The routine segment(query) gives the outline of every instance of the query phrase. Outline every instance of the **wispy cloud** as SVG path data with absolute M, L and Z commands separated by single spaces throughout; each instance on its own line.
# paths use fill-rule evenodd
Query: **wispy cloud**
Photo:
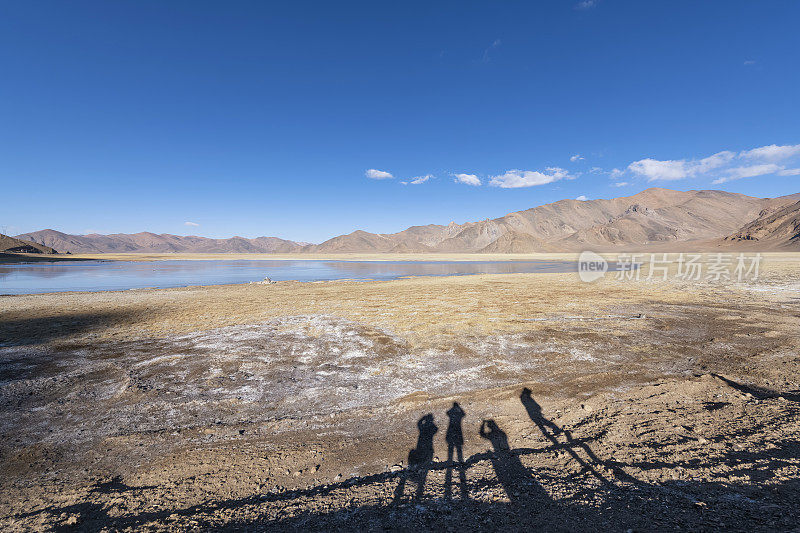
M 748 159 L 759 159 L 772 162 L 780 161 L 791 158 L 800 154 L 800 144 L 794 145 L 777 145 L 773 144 L 745 151 L 740 152 L 739 156 Z
M 777 174 L 781 176 L 791 176 L 800 175 L 800 168 L 794 168 L 790 169 L 785 169 L 778 172 Z
M 491 56 L 493 51 L 497 49 L 501 46 L 502 42 L 500 39 L 495 39 L 491 44 L 491 45 L 484 50 L 481 61 L 484 63 L 490 62 L 492 58 Z
M 195 227 L 199 227 L 200 225 L 199 223 L 188 221 L 187 221 L 183 223 L 186 226 Z
M 390 173 L 385 171 L 374 169 L 369 169 L 365 171 L 365 176 L 370 179 L 382 180 L 383 179 L 391 179 L 395 177 Z
M 489 185 L 502 188 L 518 188 L 535 186 L 549 184 L 564 179 L 575 179 L 565 169 L 558 167 L 547 167 L 544 172 L 538 171 L 534 171 L 510 170 L 503 174 L 491 177 Z
M 481 186 L 481 181 L 477 175 L 471 174 L 459 173 L 461 174 L 453 174 L 455 183 L 461 183 L 473 186 Z
M 576 162 L 580 160 L 584 160 L 585 158 L 580 154 L 576 154 L 570 157 L 570 159 L 571 162 Z
M 589 200 L 587 196 L 583 195 L 581 195 L 575 198 L 575 199 L 579 201 L 587 201 Z
M 743 65 L 747 66 L 751 66 L 756 64 L 756 61 L 754 60 L 745 60 L 743 63 Z
M 427 175 L 416 177 L 408 181 L 402 181 L 401 184 L 406 185 L 416 185 L 424 183 L 435 177 L 431 174 L 427 174 Z
M 575 5 L 575 9 L 583 10 L 590 9 L 597 6 L 598 2 L 598 0 L 582 0 Z
M 615 168 L 610 170 L 606 170 L 601 167 L 595 166 L 589 170 L 589 174 L 605 174 L 609 176 L 614 179 L 622 176 L 626 171 Z
M 773 174 L 783 169 L 784 168 L 773 163 L 763 164 L 744 166 L 733 168 L 727 170 L 728 175 L 713 180 L 712 184 L 719 184 L 739 179 L 759 176 Z
M 626 168 L 634 174 L 645 178 L 649 181 L 670 181 L 698 177 L 711 177 L 715 185 L 739 179 L 773 174 L 790 175 L 794 174 L 783 174 L 786 170 L 786 163 L 800 159 L 800 145 L 777 145 L 773 144 L 738 152 L 723 151 L 701 159 L 660 160 L 649 158 L 633 162 Z
M 669 181 L 685 179 L 723 166 L 732 160 L 735 156 L 734 152 L 724 151 L 702 159 L 696 160 L 658 160 L 649 158 L 633 162 L 628 166 L 629 170 L 638 175 L 645 177 L 650 181 L 663 180 Z
M 611 185 L 611 186 L 616 187 L 622 187 L 627 186 L 631 183 L 624 181 L 620 181 L 622 182 L 616 182 Z

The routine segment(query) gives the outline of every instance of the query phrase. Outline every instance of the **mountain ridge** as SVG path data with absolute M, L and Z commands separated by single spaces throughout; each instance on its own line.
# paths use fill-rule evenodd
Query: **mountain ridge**
M 145 232 L 135 234 L 87 235 L 71 235 L 53 230 L 43 230 L 16 236 L 42 245 L 74 253 L 111 253 L 140 252 L 163 253 L 499 253 L 570 252 L 591 249 L 598 251 L 624 251 L 634 249 L 684 246 L 710 248 L 737 246 L 738 242 L 747 247 L 760 246 L 781 249 L 800 249 L 800 239 L 789 236 L 791 221 L 776 223 L 765 218 L 799 201 L 800 193 L 776 198 L 760 198 L 718 190 L 700 190 L 680 191 L 662 188 L 650 188 L 633 195 L 608 199 L 586 200 L 566 199 L 493 218 L 461 224 L 433 224 L 412 226 L 396 233 L 380 234 L 359 229 L 347 234 L 335 236 L 319 244 L 308 244 L 271 237 L 217 239 Z M 735 239 L 737 232 L 754 230 L 745 227 L 761 218 L 765 227 L 759 230 L 766 235 L 772 226 L 780 226 L 772 237 Z
M 18 238 L 27 240 L 65 252 L 78 253 L 288 253 L 300 251 L 308 243 L 300 243 L 273 237 L 259 237 L 252 239 L 236 236 L 226 239 L 214 239 L 196 236 L 181 236 L 169 234 L 157 234 L 149 232 L 141 232 L 133 234 L 103 234 L 73 235 L 49 229 L 18 235 Z
M 0 253 L 25 253 L 48 254 L 57 254 L 58 252 L 52 248 L 33 241 L 7 236 L 9 235 L 0 234 Z

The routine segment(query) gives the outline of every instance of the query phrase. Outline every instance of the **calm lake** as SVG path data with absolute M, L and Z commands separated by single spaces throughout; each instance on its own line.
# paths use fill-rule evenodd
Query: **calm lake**
M 554 272 L 576 272 L 576 263 L 566 261 L 506 261 L 498 262 L 476 261 L 453 262 L 435 261 L 396 261 L 266 260 L 214 260 L 202 261 L 182 260 L 148 262 L 110 261 L 86 261 L 0 265 L 0 294 L 25 294 L 50 292 L 120 290 L 139 288 L 164 288 L 197 285 L 237 284 L 263 280 L 266 276 L 276 281 L 294 280 L 307 282 L 314 281 L 351 279 L 360 280 L 384 280 L 412 276 L 441 276 L 478 274 Z

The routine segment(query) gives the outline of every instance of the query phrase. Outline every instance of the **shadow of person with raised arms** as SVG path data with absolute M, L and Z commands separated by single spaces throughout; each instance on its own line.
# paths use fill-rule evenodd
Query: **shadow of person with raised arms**
M 541 407 L 532 397 L 532 391 L 526 387 L 521 392 L 520 399 L 530 418 L 548 440 L 556 447 L 566 450 L 571 456 L 576 461 L 593 476 L 606 485 L 612 484 L 603 474 L 585 460 L 573 449 L 577 446 L 582 449 L 593 463 L 611 468 L 618 479 L 633 482 L 638 481 L 619 468 L 600 460 L 584 442 L 574 439 L 570 432 L 561 428 L 553 422 L 544 417 Z M 562 433 L 566 442 L 562 443 L 555 437 Z
M 466 414 L 457 402 L 453 402 L 453 405 L 446 413 L 449 419 L 448 426 L 445 437 L 448 447 L 447 466 L 445 478 L 445 496 L 448 500 L 452 498 L 452 477 L 454 454 L 458 462 L 460 494 L 462 499 L 466 500 L 468 496 L 464 459 L 463 458 L 463 440 L 462 421 Z
M 413 479 L 416 484 L 416 500 L 420 500 L 424 492 L 424 487 L 431 462 L 434 456 L 433 441 L 434 436 L 438 429 L 434 422 L 434 416 L 429 413 L 418 420 L 417 425 L 419 434 L 417 444 L 415 448 L 409 451 L 408 458 L 408 468 L 405 475 L 401 479 L 395 491 L 394 503 L 400 503 L 404 494 L 406 481 L 409 477 Z

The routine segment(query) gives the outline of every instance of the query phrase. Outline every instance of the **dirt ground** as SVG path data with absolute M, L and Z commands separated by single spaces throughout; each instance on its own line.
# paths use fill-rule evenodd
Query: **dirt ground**
M 800 525 L 800 337 L 800 255 L 770 254 L 757 281 L 616 280 L 612 276 L 588 285 L 572 274 L 516 274 L 407 279 L 383 282 L 284 283 L 0 297 L 0 487 L 0 526 L 5 530 L 446 530 L 704 530 L 793 531 Z

